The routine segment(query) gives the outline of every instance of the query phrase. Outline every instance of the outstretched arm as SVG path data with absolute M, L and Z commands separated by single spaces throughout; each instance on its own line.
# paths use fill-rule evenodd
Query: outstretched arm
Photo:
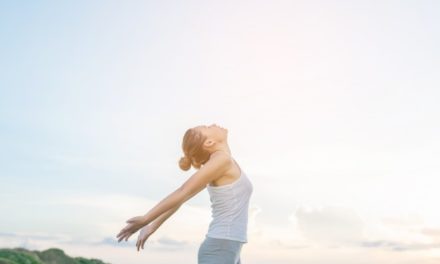
M 161 215 L 152 222 L 152 224 L 155 230 L 156 230 L 172 215 L 179 209 L 181 205 L 179 205 L 175 207 L 170 209 L 166 212 Z
M 207 184 L 223 175 L 229 167 L 231 161 L 230 156 L 222 152 L 219 152 L 212 155 L 208 162 L 195 173 L 180 187 L 161 201 L 157 205 L 144 215 L 144 225 L 149 224 L 162 214 L 170 209 L 182 204 L 191 198 L 205 188 Z
M 144 249 L 144 245 L 146 241 L 152 234 L 156 232 L 159 227 L 172 215 L 180 208 L 180 205 L 168 210 L 157 218 L 150 224 L 143 227 L 140 231 L 136 245 L 138 252 L 140 248 Z
M 144 226 L 149 224 L 166 212 L 172 208 L 179 207 L 188 200 L 205 188 L 208 183 L 223 175 L 228 168 L 231 161 L 229 156 L 221 151 L 216 153 L 212 154 L 208 162 L 189 178 L 184 184 L 161 201 L 143 216 L 137 216 L 127 220 L 128 225 L 123 229 L 122 229 L 118 235 L 120 241 L 126 237 L 127 238 Z

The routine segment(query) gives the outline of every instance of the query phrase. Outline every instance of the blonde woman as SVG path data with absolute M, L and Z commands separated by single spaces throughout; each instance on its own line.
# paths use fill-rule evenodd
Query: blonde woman
M 140 230 L 136 246 L 138 251 L 144 248 L 145 242 L 161 225 L 165 221 L 178 210 L 180 206 L 206 187 L 209 193 L 212 211 L 212 219 L 205 237 L 198 250 L 198 264 L 241 264 L 240 255 L 242 247 L 247 241 L 248 211 L 250 198 L 253 191 L 253 186 L 250 180 L 232 156 L 227 140 L 228 130 L 213 123 L 211 126 L 198 126 L 188 129 L 183 136 L 182 148 L 185 156 L 180 159 L 179 165 L 182 170 L 187 171 L 192 166 L 198 170 L 176 190 L 170 194 L 144 215 L 131 218 L 127 221 L 127 225 L 117 234 L 118 242 L 125 239 L 127 241 L 130 236 Z

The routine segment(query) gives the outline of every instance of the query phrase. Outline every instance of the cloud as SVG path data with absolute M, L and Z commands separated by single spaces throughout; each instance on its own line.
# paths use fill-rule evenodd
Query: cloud
M 403 213 L 405 214 L 394 214 L 396 215 L 382 217 L 381 220 L 384 225 L 395 227 L 400 226 L 405 226 L 403 227 L 410 226 L 414 226 L 421 225 L 423 222 L 423 217 L 417 214 Z
M 162 248 L 179 250 L 183 249 L 191 244 L 187 241 L 183 240 L 177 240 L 170 237 L 164 236 L 157 240 L 158 243 L 161 247 Z
M 52 245 L 65 245 L 92 246 L 108 246 L 120 248 L 135 248 L 136 246 L 137 236 L 133 236 L 127 241 L 118 242 L 116 238 L 111 237 L 97 238 L 81 238 L 67 237 L 63 235 L 41 235 L 35 234 L 13 233 L 0 233 L 0 245 L 3 247 L 10 247 L 14 245 L 26 248 L 43 248 Z M 163 236 L 158 239 L 150 239 L 146 241 L 146 245 L 150 248 L 157 250 L 172 250 L 170 251 L 185 249 L 192 244 L 188 241 L 175 239 L 169 236 Z
M 112 237 L 107 237 L 97 242 L 87 242 L 81 241 L 81 242 L 77 240 L 72 242 L 75 243 L 85 244 L 94 245 L 106 245 L 116 247 L 135 247 L 136 245 L 136 240 L 133 240 L 125 241 L 118 242 L 117 239 L 116 239 Z
M 436 240 L 439 240 L 440 242 L 440 228 L 424 228 L 419 232 L 422 234 L 430 237 Z
M 290 249 L 295 250 L 309 248 L 312 246 L 302 243 L 286 241 L 281 239 L 277 239 L 275 240 L 271 240 L 270 246 L 280 249 L 280 248 L 285 249 Z
M 296 225 L 303 237 L 311 242 L 315 242 L 319 244 L 332 245 L 337 245 L 356 242 L 363 238 L 363 227 L 364 223 L 355 211 L 349 208 L 330 206 L 315 209 L 300 207 L 295 211 L 294 216 L 295 219 L 290 218 Z
M 421 250 L 426 250 L 440 248 L 440 243 L 406 243 L 393 241 L 381 240 L 377 240 L 373 241 L 363 241 L 359 244 L 361 247 L 372 248 L 379 248 L 388 249 L 394 251 L 400 251 Z
M 30 239 L 47 240 L 62 240 L 66 238 L 66 236 L 62 235 L 41 234 L 35 234 L 27 235 L 19 233 L 12 233 L 0 232 L 0 239 L 1 237 L 8 238 L 20 238 L 25 237 Z
M 102 239 L 90 238 L 82 238 L 72 237 L 64 235 L 59 234 L 51 235 L 45 235 L 30 233 L 0 233 L 0 240 L 4 241 L 8 241 L 12 244 L 25 244 L 29 245 L 30 243 L 35 244 L 41 243 L 66 244 L 73 244 L 94 246 L 99 245 L 107 245 L 119 247 L 135 246 L 135 242 L 129 241 L 124 241 L 124 243 L 118 243 L 116 239 L 111 237 L 107 237 Z

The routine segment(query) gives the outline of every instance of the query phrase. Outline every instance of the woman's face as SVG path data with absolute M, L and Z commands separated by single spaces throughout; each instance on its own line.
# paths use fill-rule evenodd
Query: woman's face
M 221 142 L 226 140 L 227 136 L 228 130 L 222 127 L 215 125 L 217 124 L 213 124 L 209 126 L 204 125 L 198 126 L 195 128 L 208 138 L 208 140 L 210 139 L 215 141 L 217 142 Z

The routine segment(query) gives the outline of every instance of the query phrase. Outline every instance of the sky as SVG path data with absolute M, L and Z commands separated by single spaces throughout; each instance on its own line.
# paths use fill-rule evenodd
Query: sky
M 181 145 L 184 132 L 191 127 L 215 123 L 228 129 L 228 142 L 233 156 L 254 185 L 249 210 L 248 243 L 242 248 L 241 259 L 243 263 L 364 264 L 431 264 L 440 262 L 439 149 L 440 23 L 438 1 L 53 1 L 2 1 L 0 5 L 0 206 L 0 247 L 25 247 L 32 250 L 43 250 L 53 247 L 61 248 L 69 255 L 101 259 L 112 264 L 176 263 L 184 257 L 190 263 L 197 263 L 197 251 L 206 234 L 211 217 L 209 196 L 206 188 L 189 200 L 146 241 L 144 250 L 136 252 L 136 233 L 126 242 L 117 243 L 116 236 L 129 218 L 146 213 L 197 171 L 181 171 L 177 162 L 183 155 Z

